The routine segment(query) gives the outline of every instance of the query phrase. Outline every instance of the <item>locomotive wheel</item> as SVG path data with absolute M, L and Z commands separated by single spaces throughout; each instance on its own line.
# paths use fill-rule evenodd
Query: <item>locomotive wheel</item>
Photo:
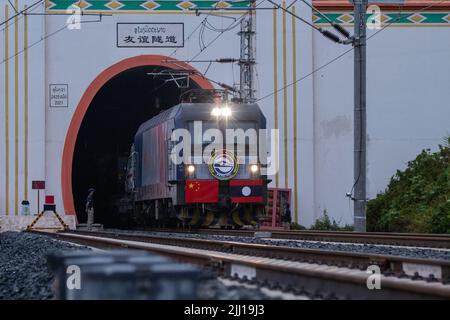
M 244 219 L 246 223 L 246 224 L 255 226 L 256 225 L 258 220 L 259 220 L 259 214 L 260 208 L 246 207 L 244 213 Z
M 219 215 L 219 219 L 218 223 L 221 227 L 224 226 L 224 227 L 228 225 L 229 224 L 228 221 L 228 214 L 225 212 L 221 212 Z
M 206 214 L 204 221 L 202 225 L 203 226 L 208 227 L 214 224 L 214 223 L 217 219 L 216 218 L 216 213 L 212 211 L 208 211 Z
M 199 208 L 197 206 L 193 211 L 192 218 L 189 224 L 189 225 L 193 227 L 197 227 L 201 226 L 201 213 Z
M 237 210 L 231 213 L 232 220 L 234 224 L 234 225 L 239 226 L 243 226 L 244 224 L 241 218 L 241 214 L 239 210 Z
M 200 207 L 180 208 L 177 214 L 178 221 L 181 221 L 182 225 L 191 228 L 207 227 L 236 228 L 241 228 L 246 225 L 251 225 L 255 226 L 264 208 L 257 206 L 256 207 L 250 206 L 245 206 L 235 210 L 225 211 L 215 211 L 206 209 L 204 214 Z

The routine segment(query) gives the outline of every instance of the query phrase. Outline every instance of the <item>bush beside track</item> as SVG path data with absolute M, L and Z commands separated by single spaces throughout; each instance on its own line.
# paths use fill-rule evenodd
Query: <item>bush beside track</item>
M 450 137 L 447 137 L 444 145 L 439 145 L 439 150 L 433 153 L 428 149 L 423 151 L 413 160 L 408 162 L 407 168 L 403 171 L 398 170 L 391 180 L 385 192 L 379 193 L 375 199 L 369 201 L 367 205 L 367 230 L 381 232 L 441 233 L 450 233 Z

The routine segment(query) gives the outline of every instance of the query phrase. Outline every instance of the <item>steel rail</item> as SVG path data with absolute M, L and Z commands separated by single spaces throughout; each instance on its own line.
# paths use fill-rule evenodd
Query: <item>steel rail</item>
M 401 233 L 392 233 L 370 232 L 361 233 L 348 231 L 326 231 L 304 230 L 299 231 L 295 230 L 244 230 L 210 229 L 189 229 L 185 230 L 179 229 L 167 229 L 150 228 L 144 230 L 146 231 L 180 233 L 191 233 L 217 235 L 232 236 L 253 237 L 256 232 L 270 232 L 270 237 L 276 239 L 296 240 L 317 241 L 369 244 L 385 245 L 406 246 L 435 248 L 450 249 L 450 235 L 444 234 Z
M 205 250 L 209 250 L 271 258 L 325 265 L 331 265 L 356 269 L 366 270 L 368 266 L 375 265 L 379 266 L 381 271 L 387 275 L 404 276 L 409 276 L 413 278 L 428 278 L 429 281 L 439 281 L 446 283 L 450 281 L 450 260 L 444 260 L 430 259 L 401 256 L 374 254 L 357 252 L 335 251 L 320 249 L 299 248 L 261 244 L 241 243 L 243 242 L 191 238 L 171 236 L 155 235 L 135 234 L 113 231 L 72 231 L 72 233 L 88 235 L 94 235 L 100 237 L 108 237 L 118 239 L 185 247 Z
M 450 299 L 450 285 L 445 285 L 441 283 L 407 279 L 380 275 L 381 290 L 368 290 L 367 283 L 369 275 L 363 270 L 294 261 L 287 261 L 273 258 L 257 257 L 249 255 L 208 250 L 156 243 L 151 243 L 140 240 L 128 240 L 109 237 L 68 232 L 55 233 L 37 232 L 43 234 L 52 236 L 58 239 L 84 244 L 110 248 L 115 247 L 145 250 L 168 256 L 179 261 L 194 263 L 214 268 L 221 276 L 230 276 L 234 275 L 240 278 L 248 279 L 253 278 L 262 283 L 270 283 L 279 286 L 288 286 L 301 287 L 310 292 L 320 289 L 324 294 L 343 299 Z

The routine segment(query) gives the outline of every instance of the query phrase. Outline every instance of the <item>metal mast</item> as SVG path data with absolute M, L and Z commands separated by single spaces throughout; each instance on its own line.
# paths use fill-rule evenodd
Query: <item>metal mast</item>
M 255 49 L 256 28 L 255 7 L 255 0 L 251 0 L 250 9 L 241 22 L 241 29 L 239 33 L 241 42 L 240 47 L 240 59 L 239 63 L 240 67 L 240 98 L 243 103 L 252 103 L 256 100 L 255 95 Z
M 354 225 L 355 231 L 362 232 L 366 232 L 366 13 L 368 0 L 355 0 L 354 3 L 354 180 Z

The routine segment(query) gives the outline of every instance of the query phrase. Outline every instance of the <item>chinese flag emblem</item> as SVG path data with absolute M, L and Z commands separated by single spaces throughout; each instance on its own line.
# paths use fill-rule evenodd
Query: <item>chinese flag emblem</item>
M 218 190 L 219 184 L 217 180 L 186 180 L 185 191 L 185 199 L 186 203 L 213 203 L 218 202 Z

